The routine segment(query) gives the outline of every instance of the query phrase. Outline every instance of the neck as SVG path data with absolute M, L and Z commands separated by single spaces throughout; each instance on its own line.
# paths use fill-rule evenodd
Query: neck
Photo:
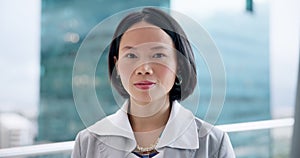
M 146 132 L 153 131 L 161 129 L 163 129 L 167 122 L 168 121 L 171 109 L 169 99 L 163 98 L 150 103 L 141 105 L 136 102 L 135 100 L 131 99 L 130 100 L 130 108 L 129 119 L 134 132 Z

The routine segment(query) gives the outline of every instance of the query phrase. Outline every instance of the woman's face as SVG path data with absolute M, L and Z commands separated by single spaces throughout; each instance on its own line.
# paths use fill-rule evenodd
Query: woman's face
M 123 35 L 120 43 L 118 60 L 116 61 L 117 71 L 120 76 L 122 84 L 133 100 L 143 105 L 159 99 L 168 99 L 169 93 L 175 82 L 177 62 L 176 53 L 173 42 L 170 36 L 158 27 L 144 22 L 139 22 L 128 29 Z

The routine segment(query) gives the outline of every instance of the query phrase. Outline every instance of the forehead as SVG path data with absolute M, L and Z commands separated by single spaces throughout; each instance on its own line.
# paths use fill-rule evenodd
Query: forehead
M 173 42 L 170 36 L 164 31 L 160 28 L 154 25 L 144 22 L 139 22 L 130 27 L 123 35 L 121 39 L 120 46 L 120 48 L 124 47 L 129 46 L 133 47 L 136 46 L 149 43 L 160 43 L 164 45 L 168 45 L 173 46 Z

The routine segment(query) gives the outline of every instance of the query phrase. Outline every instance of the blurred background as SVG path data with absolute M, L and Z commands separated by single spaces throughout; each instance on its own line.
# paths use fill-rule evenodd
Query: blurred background
M 222 113 L 215 124 L 217 125 L 289 118 L 293 117 L 296 98 L 296 86 L 298 71 L 300 23 L 300 2 L 296 0 L 228 0 L 224 1 L 216 0 L 190 0 L 186 1 L 178 0 L 112 0 L 108 1 L 100 0 L 0 0 L 0 75 L 0 149 L 28 145 L 58 142 L 73 141 L 78 131 L 85 128 L 76 110 L 73 98 L 72 87 L 72 72 L 76 55 L 80 45 L 88 34 L 98 23 L 120 11 L 140 6 L 153 6 L 166 7 L 184 14 L 201 24 L 210 34 L 218 48 L 223 59 L 226 73 L 226 95 Z M 229 133 L 235 151 L 238 158 L 285 158 L 289 155 L 292 137 L 292 126 L 282 128 L 262 129 Z M 114 100 L 109 89 L 110 85 L 107 76 L 107 68 L 104 55 L 102 63 L 97 66 L 96 79 L 96 88 L 98 99 L 111 105 L 104 107 L 106 113 L 110 114 L 117 110 L 119 106 L 114 106 Z M 200 109 L 196 114 L 199 118 L 205 118 L 211 93 L 210 77 L 208 70 L 199 76 L 199 82 L 201 94 L 199 105 Z M 68 153 L 44 155 L 40 157 L 69 157 Z M 91 52 L 96 47 L 107 47 L 103 44 L 91 41 Z M 115 26 L 106 28 L 109 33 L 100 38 L 110 38 Z M 198 61 L 198 70 L 205 66 L 205 62 Z M 82 77 L 81 82 L 91 82 L 91 79 Z

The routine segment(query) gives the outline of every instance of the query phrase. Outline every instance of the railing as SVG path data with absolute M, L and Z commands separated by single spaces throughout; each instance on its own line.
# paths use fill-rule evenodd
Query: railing
M 63 142 L 46 144 L 36 145 L 24 146 L 20 147 L 16 147 L 0 149 L 0 157 L 3 158 L 22 156 L 33 156 L 49 154 L 62 153 L 71 153 L 72 149 L 74 145 L 74 141 L 71 141 L 67 142 Z
M 72 149 L 74 145 L 74 141 L 70 141 L 68 142 L 52 143 L 48 144 L 36 145 L 9 148 L 5 149 L 0 149 L 0 158 L 16 157 L 21 156 L 33 156 L 49 154 L 62 153 L 71 153 Z M 239 123 L 222 125 L 218 125 L 217 127 L 227 132 L 235 132 L 248 131 L 266 129 L 270 129 L 284 127 L 288 127 L 293 126 L 294 122 L 294 118 L 287 118 L 285 119 L 267 120 L 263 121 L 259 121 L 243 123 Z

